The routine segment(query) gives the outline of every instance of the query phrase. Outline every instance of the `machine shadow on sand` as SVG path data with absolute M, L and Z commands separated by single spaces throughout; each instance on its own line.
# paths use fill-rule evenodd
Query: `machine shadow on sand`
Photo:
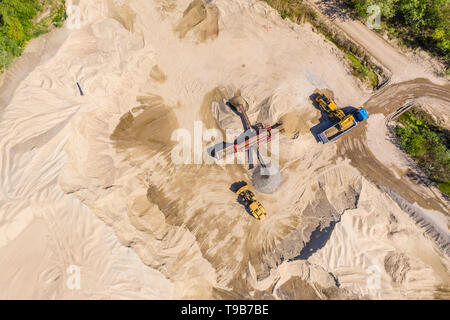
M 207 152 L 210 156 L 214 158 L 216 157 L 218 152 L 220 152 L 233 145 L 234 145 L 234 142 L 228 142 L 224 141 L 208 148 Z M 230 108 L 234 114 L 240 118 L 242 125 L 244 129 L 244 132 L 248 130 L 247 125 L 240 112 L 228 101 L 224 104 Z M 246 108 L 246 112 L 247 110 L 249 108 Z
M 249 129 L 242 114 L 228 101 L 227 100 L 226 104 L 233 112 L 236 115 L 240 118 L 242 125 L 245 131 Z M 248 111 L 248 105 L 247 108 L 246 108 L 243 110 Z
M 265 162 L 260 152 L 259 147 L 260 145 L 269 143 L 272 138 L 272 130 L 280 126 L 280 123 L 269 125 L 258 122 L 254 124 L 251 123 L 247 114 L 249 107 L 248 102 L 238 94 L 225 103 L 241 120 L 243 128 L 243 131 L 232 143 L 224 141 L 208 148 L 207 153 L 211 156 L 217 159 L 221 159 L 232 153 L 240 152 L 244 152 L 246 153 L 250 170 L 255 168 L 255 164 L 259 162 L 261 166 L 265 168 L 266 166 Z M 254 153 L 256 153 L 256 161 L 254 161 Z

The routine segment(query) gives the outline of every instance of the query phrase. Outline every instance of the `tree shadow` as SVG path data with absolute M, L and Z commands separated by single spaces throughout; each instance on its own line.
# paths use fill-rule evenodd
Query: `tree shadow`
M 324 15 L 331 19 L 339 19 L 340 21 L 353 20 L 358 18 L 357 14 L 349 9 L 349 8 L 345 3 L 341 3 L 337 1 L 321 0 L 315 3 L 321 10 Z

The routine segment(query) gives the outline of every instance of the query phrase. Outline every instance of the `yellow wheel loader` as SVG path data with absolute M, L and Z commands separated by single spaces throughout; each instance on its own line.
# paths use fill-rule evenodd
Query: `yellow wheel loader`
M 252 191 L 250 191 L 248 186 L 249 185 L 245 184 L 236 191 L 236 193 L 244 202 L 246 206 L 247 206 L 254 217 L 259 220 L 263 220 L 266 216 L 266 212 L 263 206 L 257 201 L 255 196 Z

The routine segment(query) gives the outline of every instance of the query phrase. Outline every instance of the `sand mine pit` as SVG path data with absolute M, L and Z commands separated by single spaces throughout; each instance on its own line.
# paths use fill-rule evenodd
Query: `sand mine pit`
M 50 33 L 35 40 L 56 38 L 47 43 L 59 47 L 50 53 L 47 45 L 29 46 L 35 51 L 23 57 L 36 60 L 24 74 L 18 67 L 17 85 L 1 92 L 0 143 L 4 156 L 0 161 L 2 171 L 0 241 L 2 298 L 146 298 L 202 299 L 385 298 L 428 298 L 448 283 L 449 260 L 436 249 L 434 243 L 386 191 L 365 177 L 376 172 L 380 186 L 389 179 L 390 171 L 381 169 L 365 143 L 367 136 L 377 137 L 378 129 L 365 131 L 363 125 L 338 142 L 324 145 L 317 142 L 309 129 L 318 123 L 321 115 L 309 98 L 315 88 L 331 88 L 338 101 L 349 105 L 366 105 L 370 112 L 390 107 L 400 91 L 406 97 L 423 83 L 400 84 L 379 92 L 368 104 L 368 92 L 362 92 L 336 47 L 308 25 L 295 25 L 259 0 L 214 0 L 214 4 L 192 0 L 160 1 L 133 0 L 122 8 L 123 0 L 79 1 L 84 25 L 78 30 L 60 29 L 66 34 Z M 178 129 L 191 136 L 190 145 L 194 146 L 195 124 L 202 121 L 203 133 L 210 129 L 243 131 L 243 121 L 226 103 L 239 94 L 247 101 L 249 122 L 272 125 L 281 121 L 279 140 L 279 174 L 267 176 L 245 164 L 206 163 L 207 153 L 195 164 L 192 147 L 184 163 L 174 163 L 171 152 L 179 143 L 171 138 Z M 267 211 L 265 220 L 257 220 L 244 209 L 230 185 L 244 180 Z M 82 290 L 70 291 L 66 286 L 67 263 L 83 266 Z M 381 291 L 366 291 L 367 267 L 378 266 L 381 273 Z M 212 142 L 200 136 L 204 152 Z M 80 96 L 76 83 L 81 85 L 85 96 Z M 162 14 L 161 5 L 171 6 Z M 392 184 L 392 189 L 409 189 Z M 442 97 L 442 89 L 433 91 Z

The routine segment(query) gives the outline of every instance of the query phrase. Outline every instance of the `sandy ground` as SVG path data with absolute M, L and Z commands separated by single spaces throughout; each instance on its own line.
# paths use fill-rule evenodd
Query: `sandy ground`
M 448 203 L 438 195 L 404 180 L 403 173 L 409 163 L 386 139 L 384 118 L 403 101 L 388 102 L 392 95 L 408 94 L 411 85 L 401 84 L 371 96 L 348 71 L 341 52 L 306 25 L 298 26 L 281 19 L 278 14 L 260 1 L 218 0 L 204 6 L 201 1 L 179 0 L 81 1 L 82 29 L 66 31 L 56 51 L 45 59 L 37 58 L 27 64 L 27 73 L 5 79 L 0 117 L 1 172 L 0 211 L 1 290 L 5 298 L 315 298 L 448 298 L 450 280 L 445 241 L 448 231 Z M 204 129 L 240 129 L 240 118 L 222 106 L 238 92 L 249 102 L 249 120 L 272 124 L 280 120 L 287 128 L 279 137 L 282 184 L 273 194 L 255 193 L 269 214 L 263 222 L 253 219 L 236 200 L 236 195 L 228 189 L 238 180 L 251 181 L 251 173 L 244 164 L 216 165 L 206 153 L 207 140 L 203 144 L 203 159 L 187 154 L 191 164 L 173 164 L 174 131 L 181 128 L 194 136 L 200 120 Z M 319 125 L 320 113 L 308 98 L 319 87 L 332 91 L 338 104 L 344 106 L 366 106 L 372 114 L 367 124 L 354 130 L 342 142 L 324 145 L 318 143 L 310 130 Z M 423 230 L 431 225 L 419 226 L 397 199 L 381 187 L 391 188 L 406 204 L 417 205 L 424 217 L 433 216 L 442 236 L 439 240 Z M 81 266 L 81 290 L 69 290 L 67 268 L 72 265 Z M 431 96 L 430 107 L 444 100 L 436 94 Z M 431 92 L 449 89 L 430 84 Z M 81 97 L 75 82 L 79 82 L 85 95 Z M 387 155 L 377 151 L 387 148 L 393 151 Z M 185 142 L 195 148 L 199 140 Z M 195 160 L 211 162 L 196 165 Z M 397 177 L 391 184 L 388 176 Z

